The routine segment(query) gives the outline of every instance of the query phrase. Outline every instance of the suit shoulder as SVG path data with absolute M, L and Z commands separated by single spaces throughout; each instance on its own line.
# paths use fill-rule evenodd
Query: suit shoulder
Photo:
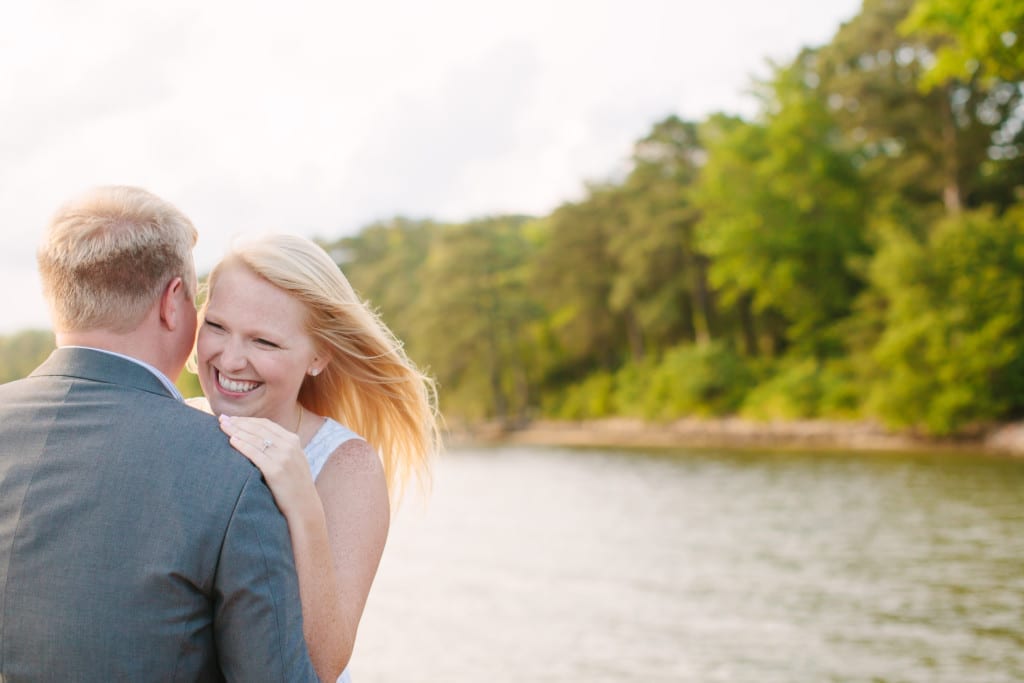
M 15 395 L 25 390 L 30 387 L 30 383 L 27 378 L 20 378 L 5 382 L 0 384 L 0 399 L 9 395 Z
M 175 402 L 165 411 L 167 426 L 177 445 L 176 450 L 185 458 L 201 461 L 205 467 L 224 470 L 243 480 L 249 477 L 258 470 L 249 460 L 231 446 L 226 435 L 220 428 L 217 417 L 180 402 Z

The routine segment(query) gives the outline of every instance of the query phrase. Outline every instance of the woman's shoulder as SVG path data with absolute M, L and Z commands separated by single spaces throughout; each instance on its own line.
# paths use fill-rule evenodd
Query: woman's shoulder
M 349 450 L 360 445 L 367 450 L 371 450 L 364 438 L 346 426 L 329 417 L 324 417 L 324 422 L 304 448 L 314 479 L 316 478 L 331 455 L 343 448 Z
M 323 451 L 317 454 L 316 460 L 309 458 L 314 477 L 327 488 L 319 488 L 326 505 L 331 501 L 349 501 L 348 505 L 353 501 L 360 501 L 360 505 L 367 504 L 375 496 L 380 495 L 387 501 L 387 487 L 383 464 L 375 449 L 363 438 L 344 425 L 332 421 L 333 425 L 324 431 L 328 434 L 333 434 L 335 438 L 323 440 Z M 318 479 L 319 474 L 329 472 L 328 476 Z
M 332 452 L 345 442 L 355 439 L 366 441 L 361 436 L 346 426 L 329 417 L 323 417 L 324 422 L 306 446 L 307 453 L 325 450 L 328 454 Z

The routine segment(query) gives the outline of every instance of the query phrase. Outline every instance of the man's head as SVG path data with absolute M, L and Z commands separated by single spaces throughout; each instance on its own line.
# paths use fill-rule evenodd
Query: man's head
M 58 336 L 148 334 L 140 327 L 163 324 L 165 299 L 171 297 L 175 302 L 187 301 L 190 306 L 195 297 L 196 279 L 191 250 L 197 241 L 197 232 L 189 219 L 170 203 L 142 189 L 124 186 L 107 186 L 94 189 L 63 206 L 52 219 L 38 253 L 38 263 L 44 291 Z M 169 337 L 161 340 L 161 346 L 171 345 L 173 349 L 160 351 L 165 355 L 177 356 L 191 325 L 192 340 L 186 342 L 191 349 L 196 324 L 179 310 Z

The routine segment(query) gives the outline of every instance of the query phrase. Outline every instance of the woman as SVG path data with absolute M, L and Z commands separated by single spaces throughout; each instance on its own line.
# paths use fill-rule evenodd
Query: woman
M 204 393 L 233 446 L 259 467 L 289 525 L 299 583 L 307 647 L 321 680 L 336 680 L 350 660 L 358 625 L 386 542 L 391 506 L 411 478 L 427 483 L 430 462 L 441 446 L 434 383 L 413 365 L 392 333 L 359 298 L 331 258 L 311 240 L 289 235 L 273 235 L 235 247 L 211 272 L 197 340 L 197 373 Z

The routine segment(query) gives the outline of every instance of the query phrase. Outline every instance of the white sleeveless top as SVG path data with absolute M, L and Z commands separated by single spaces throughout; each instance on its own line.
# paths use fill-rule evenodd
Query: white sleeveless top
M 326 417 L 323 424 L 304 449 L 314 481 L 316 479 L 330 455 L 342 444 L 351 439 L 363 439 L 359 435 L 331 418 Z M 335 683 L 352 683 L 351 675 L 347 666 Z
M 326 417 L 323 424 L 304 449 L 314 480 L 316 479 L 330 455 L 343 443 L 352 439 L 363 439 L 359 435 L 331 418 Z

